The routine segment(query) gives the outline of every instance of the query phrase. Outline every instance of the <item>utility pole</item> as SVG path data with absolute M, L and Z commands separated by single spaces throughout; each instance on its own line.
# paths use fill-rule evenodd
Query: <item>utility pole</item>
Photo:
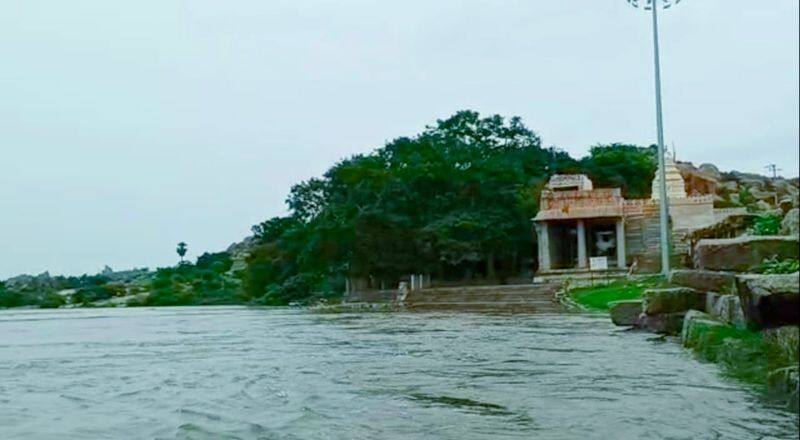
M 777 167 L 777 165 L 773 163 L 769 164 L 765 167 L 765 168 L 771 172 L 773 181 L 777 179 L 778 175 L 777 176 L 778 171 L 782 171 L 782 169 Z M 779 203 L 777 189 L 774 194 L 774 204 L 776 208 L 778 207 Z
M 658 151 L 659 202 L 660 219 L 661 265 L 662 273 L 665 277 L 669 275 L 670 258 L 669 241 L 669 207 L 666 188 L 665 159 L 662 108 L 660 63 L 658 29 L 658 16 L 657 12 L 660 2 L 665 10 L 669 8 L 674 4 L 678 4 L 681 0 L 644 0 L 644 10 L 651 10 L 653 36 L 655 81 L 656 121 L 657 129 Z M 640 0 L 627 0 L 630 4 L 638 9 Z
M 776 164 L 768 164 L 765 168 L 770 171 L 772 175 L 772 180 L 777 179 L 777 175 L 778 171 L 782 171 L 782 169 L 778 168 Z

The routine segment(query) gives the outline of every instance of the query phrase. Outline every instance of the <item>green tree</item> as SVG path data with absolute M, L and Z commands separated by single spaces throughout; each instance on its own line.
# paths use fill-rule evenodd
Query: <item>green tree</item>
M 184 242 L 179 242 L 177 246 L 176 251 L 180 258 L 181 265 L 184 261 L 184 256 L 186 255 L 187 251 L 187 244 Z
M 385 285 L 393 285 L 404 274 L 430 272 L 442 277 L 460 278 L 475 276 L 502 278 L 518 273 L 530 262 L 533 247 L 530 220 L 536 213 L 539 193 L 551 173 L 579 171 L 579 164 L 557 148 L 542 148 L 540 138 L 517 118 L 505 119 L 497 115 L 484 117 L 473 111 L 462 111 L 427 128 L 417 136 L 397 138 L 371 154 L 357 155 L 337 163 L 320 178 L 307 181 L 293 187 L 287 201 L 291 215 L 270 219 L 252 228 L 258 244 L 251 254 L 242 277 L 247 292 L 270 304 L 332 294 L 343 289 L 344 277 L 368 278 Z
M 657 168 L 657 150 L 654 145 L 646 148 L 627 144 L 614 143 L 606 145 L 597 145 L 590 148 L 590 154 L 579 162 L 584 173 L 588 175 L 596 187 L 620 187 L 623 195 L 630 198 L 645 198 L 650 196 L 652 182 Z

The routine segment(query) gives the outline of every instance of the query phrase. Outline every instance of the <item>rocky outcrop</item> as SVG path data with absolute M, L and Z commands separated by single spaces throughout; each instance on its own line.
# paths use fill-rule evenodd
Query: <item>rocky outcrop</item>
M 714 294 L 715 298 L 710 307 L 705 310 L 715 318 L 741 329 L 746 326 L 746 320 L 741 305 L 740 298 L 736 295 L 722 295 L 717 297 Z
M 696 245 L 693 257 L 696 268 L 710 270 L 743 272 L 759 265 L 767 258 L 777 257 L 781 259 L 793 258 L 797 259 L 800 252 L 800 244 L 797 237 L 775 236 L 744 236 L 730 239 L 701 239 Z
M 718 183 L 719 171 L 714 167 L 710 173 L 703 170 L 703 166 L 697 168 L 690 162 L 677 162 L 676 165 L 685 183 L 685 190 L 688 195 L 698 195 L 715 194 Z M 704 164 L 707 171 L 709 168 L 709 164 Z
M 736 278 L 737 291 L 748 327 L 755 329 L 773 328 L 785 325 L 800 325 L 800 280 L 797 273 L 782 275 L 741 275 Z
M 636 327 L 648 331 L 661 334 L 674 335 L 680 333 L 686 312 L 675 312 L 653 315 L 641 314 L 637 323 Z
M 685 312 L 691 309 L 701 310 L 705 308 L 705 301 L 706 297 L 705 293 L 697 291 L 693 289 L 681 287 L 669 288 L 649 289 L 644 291 L 643 298 L 643 312 L 648 315 L 654 315 L 678 312 Z
M 636 325 L 643 310 L 643 300 L 622 300 L 620 301 L 615 301 L 608 304 L 612 322 L 619 326 L 632 326 Z
M 716 320 L 707 314 L 697 310 L 691 310 L 684 316 L 681 334 L 681 338 L 684 346 L 689 347 L 695 346 L 701 335 L 710 329 L 725 326 L 722 322 Z
M 704 163 L 698 166 L 698 170 L 711 177 L 717 180 L 720 180 L 721 174 L 719 170 L 715 165 L 708 163 Z
M 230 271 L 231 274 L 243 271 L 247 266 L 247 259 L 251 254 L 252 249 L 258 244 L 258 240 L 253 236 L 244 238 L 241 242 L 233 243 L 225 250 L 231 256 L 232 264 Z
M 767 379 L 768 390 L 771 395 L 781 397 L 786 396 L 787 405 L 788 409 L 797 412 L 800 407 L 800 367 L 796 366 L 791 366 L 776 370 L 770 373 Z
M 781 226 L 781 234 L 788 235 L 796 237 L 800 236 L 800 208 L 793 208 L 787 212 L 782 221 Z
M 664 334 L 676 334 L 680 332 L 683 324 L 683 318 L 687 311 L 694 309 L 699 310 L 705 308 L 706 294 L 690 288 L 680 287 L 676 288 L 661 288 L 644 290 L 642 301 L 619 301 L 616 322 L 621 322 L 617 325 L 626 325 L 633 320 L 632 316 L 635 312 L 635 307 L 639 306 L 640 313 L 635 321 L 634 326 L 647 331 Z M 614 311 L 612 311 L 612 320 L 614 320 Z
M 670 284 L 686 287 L 701 291 L 726 293 L 724 292 L 733 292 L 735 285 L 735 274 L 731 272 L 725 272 L 704 270 L 688 269 L 677 269 L 671 271 L 669 279 Z

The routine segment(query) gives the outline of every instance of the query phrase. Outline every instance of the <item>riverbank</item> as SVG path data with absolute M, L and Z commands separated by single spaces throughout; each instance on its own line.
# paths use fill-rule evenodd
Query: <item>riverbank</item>
M 679 302 L 685 306 L 685 310 L 705 304 L 705 300 L 691 304 L 692 300 L 676 301 L 674 297 L 694 297 L 694 293 L 687 291 L 660 278 L 652 278 L 647 280 L 621 280 L 610 284 L 569 289 L 564 296 L 564 303 L 573 308 L 595 313 L 606 313 L 615 324 L 680 337 L 674 339 L 692 352 L 697 359 L 718 365 L 724 375 L 735 379 L 751 387 L 771 401 L 775 401 L 793 411 L 798 412 L 800 392 L 798 346 L 800 342 L 797 326 L 786 326 L 761 331 L 749 330 L 742 321 L 737 325 L 725 322 L 699 310 L 673 311 L 666 313 L 673 318 L 680 314 L 680 319 L 669 319 L 656 321 L 665 325 L 653 327 L 654 319 L 643 312 L 643 303 L 650 301 L 652 309 L 665 310 Z

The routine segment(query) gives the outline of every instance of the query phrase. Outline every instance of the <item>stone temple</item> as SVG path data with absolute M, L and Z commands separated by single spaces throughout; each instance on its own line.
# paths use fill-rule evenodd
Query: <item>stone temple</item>
M 537 238 L 539 274 L 557 273 L 588 270 L 590 257 L 606 257 L 608 268 L 626 269 L 635 264 L 639 271 L 659 271 L 659 172 L 652 183 L 653 190 L 651 199 L 627 199 L 622 196 L 620 188 L 594 188 L 592 182 L 585 174 L 553 175 L 541 195 L 540 210 L 533 220 Z M 687 195 L 684 180 L 674 161 L 669 157 L 664 162 L 673 247 L 682 247 L 679 237 L 690 231 L 712 225 L 727 213 L 713 208 L 713 194 Z

